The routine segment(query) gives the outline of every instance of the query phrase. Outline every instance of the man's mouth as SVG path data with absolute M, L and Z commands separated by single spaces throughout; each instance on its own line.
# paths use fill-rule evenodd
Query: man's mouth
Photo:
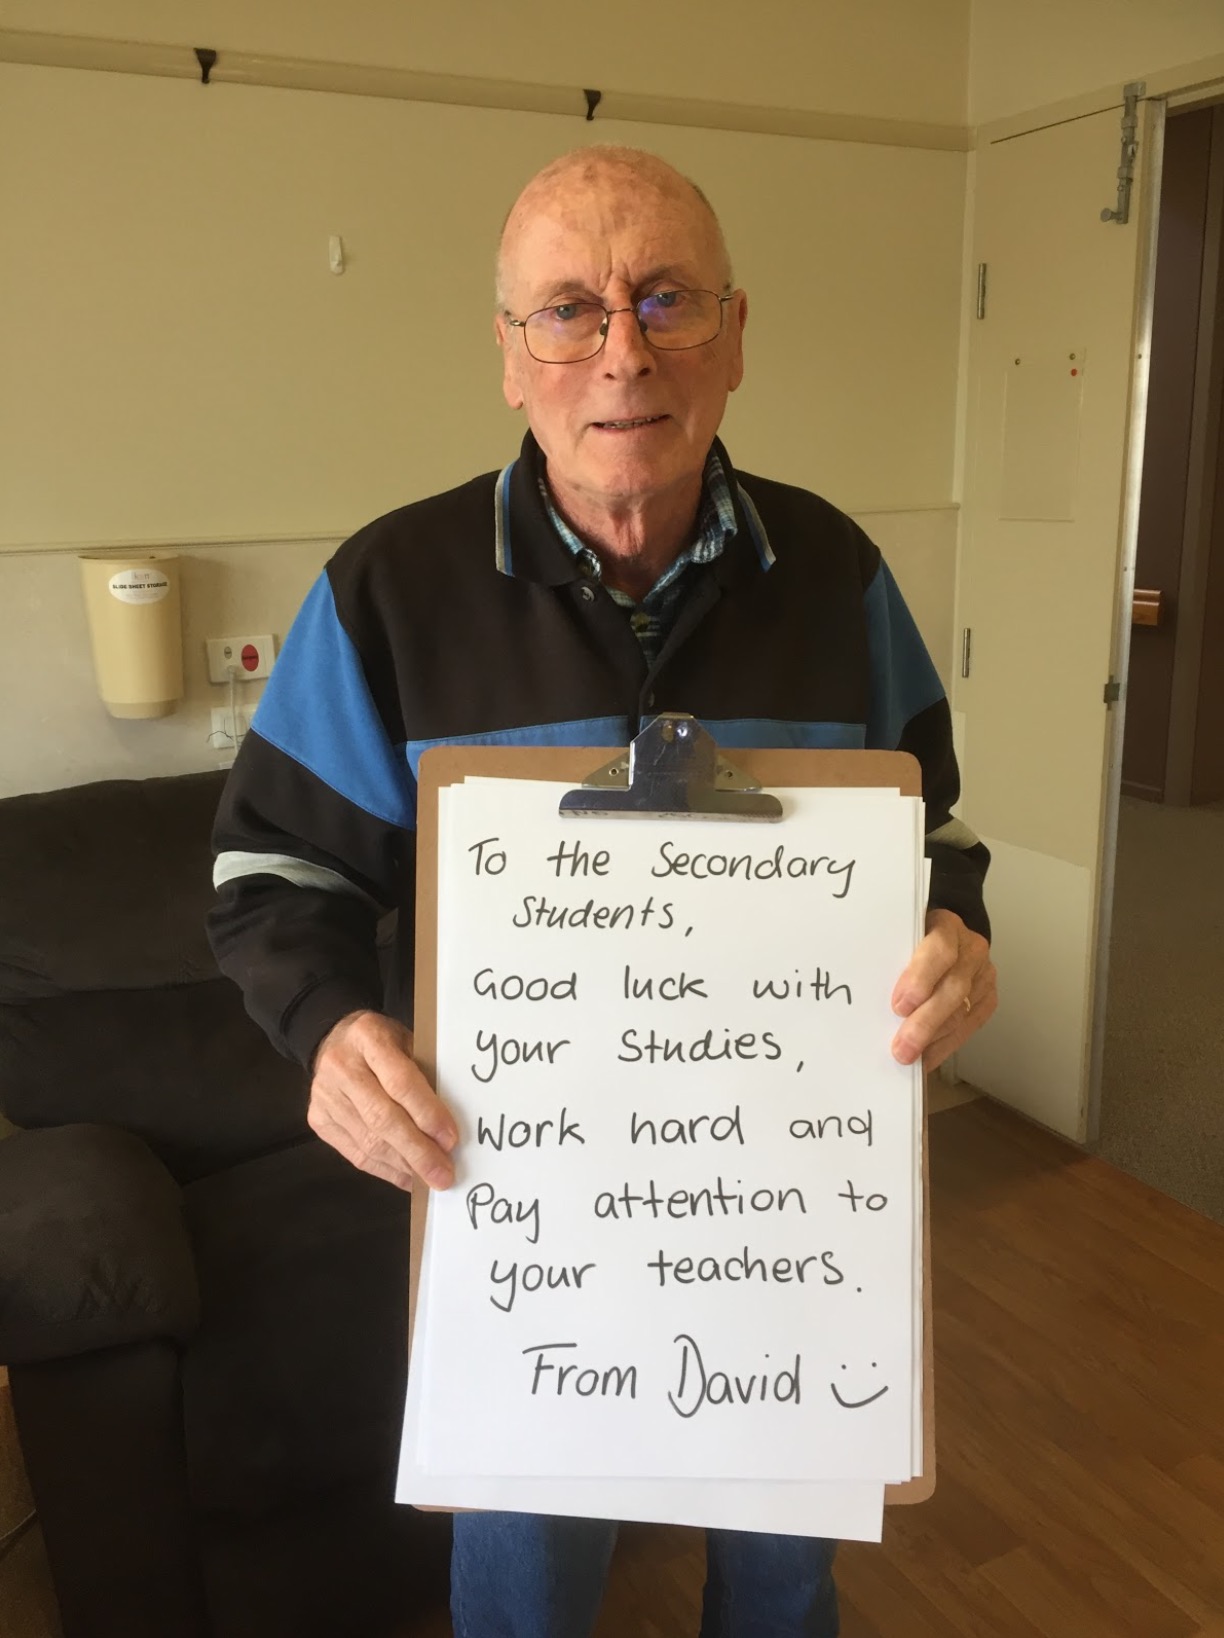
M 660 422 L 668 418 L 664 415 L 653 415 L 621 420 L 598 421 L 593 424 L 599 429 L 619 431 L 632 430 Z

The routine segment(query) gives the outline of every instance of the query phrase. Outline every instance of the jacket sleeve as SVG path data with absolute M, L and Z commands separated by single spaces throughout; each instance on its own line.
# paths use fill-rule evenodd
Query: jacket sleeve
M 951 813 L 960 796 L 959 773 L 953 748 L 950 710 L 944 689 L 912 617 L 885 562 L 873 547 L 876 566 L 864 592 L 871 674 L 871 703 L 868 717 L 866 743 L 868 749 L 896 749 L 912 753 L 921 764 L 926 817 L 926 854 L 931 862 L 930 907 L 952 909 L 971 928 L 989 939 L 990 925 L 982 896 L 990 854 L 968 825 Z
M 354 1010 L 384 1006 L 384 985 L 375 942 L 379 919 L 387 910 L 410 904 L 416 790 L 401 748 L 398 753 L 368 682 L 366 667 L 338 612 L 328 573 L 316 583 L 289 632 L 225 787 L 214 833 L 216 902 L 208 920 L 209 937 L 220 968 L 242 988 L 248 1010 L 281 1052 L 308 1066 L 321 1039 L 336 1022 Z

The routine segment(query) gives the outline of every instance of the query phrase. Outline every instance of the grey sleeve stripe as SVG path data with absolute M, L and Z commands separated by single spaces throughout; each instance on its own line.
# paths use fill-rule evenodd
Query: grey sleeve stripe
M 241 877 L 258 874 L 273 874 L 298 887 L 306 887 L 355 896 L 368 902 L 373 902 L 365 892 L 338 872 L 294 856 L 267 852 L 228 851 L 218 854 L 213 874 L 214 889 Z
M 496 482 L 494 499 L 495 521 L 495 567 L 503 574 L 507 574 L 504 511 L 504 489 L 514 462 L 510 462 L 501 472 Z
M 978 845 L 980 840 L 968 825 L 956 818 L 952 818 L 935 830 L 928 833 L 925 839 L 927 843 L 939 843 L 951 846 L 960 850 L 968 850 Z

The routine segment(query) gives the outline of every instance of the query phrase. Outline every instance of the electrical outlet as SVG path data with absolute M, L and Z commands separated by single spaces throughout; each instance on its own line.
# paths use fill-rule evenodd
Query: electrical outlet
M 238 748 L 233 729 L 233 716 L 228 706 L 211 708 L 211 729 L 209 742 L 212 749 L 219 751 L 233 751 Z M 244 737 L 249 730 L 255 710 L 255 704 L 244 705 L 239 703 L 236 710 L 239 738 Z
M 262 679 L 269 675 L 274 659 L 274 638 L 269 634 L 264 635 L 206 639 L 209 679 L 212 683 L 223 684 L 230 682 L 230 668 L 235 670 L 238 682 Z

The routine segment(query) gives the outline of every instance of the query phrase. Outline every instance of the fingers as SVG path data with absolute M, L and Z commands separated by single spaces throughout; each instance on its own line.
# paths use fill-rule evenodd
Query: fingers
M 416 1176 L 396 1158 L 393 1151 L 386 1149 L 374 1153 L 313 1105 L 308 1115 L 308 1123 L 320 1138 L 334 1148 L 351 1164 L 410 1193 Z
M 895 985 L 892 998 L 892 1008 L 897 1015 L 906 1017 L 930 999 L 938 985 L 955 965 L 960 955 L 960 934 L 971 935 L 959 916 L 944 910 L 928 912 L 926 931 L 907 967 Z
M 905 1065 L 922 1058 L 926 1068 L 935 1068 L 986 1022 L 997 1006 L 996 976 L 986 939 L 970 930 L 952 911 L 936 910 L 928 915 L 928 930 L 893 992 L 893 1011 L 906 1019 L 891 1043 L 894 1057 Z
M 962 1007 L 954 1011 L 943 1027 L 937 1030 L 922 1052 L 923 1067 L 928 1071 L 934 1070 L 956 1051 L 990 1019 L 997 1007 L 997 990 L 993 963 L 989 963 L 980 981 L 974 984 L 969 1007 Z
M 401 1024 L 372 1012 L 360 1012 L 343 1019 L 326 1037 L 316 1056 L 308 1119 L 312 1129 L 354 1164 L 401 1187 L 410 1187 L 414 1174 L 434 1187 L 445 1188 L 453 1181 L 454 1171 L 448 1153 L 459 1140 L 454 1121 L 411 1057 L 412 1036 Z
M 413 1058 L 411 1033 L 395 1021 L 376 1014 L 369 1014 L 369 1025 L 361 1032 L 360 1043 L 366 1062 L 378 1085 L 402 1108 L 407 1111 L 422 1132 L 444 1150 L 451 1150 L 458 1140 L 457 1128 L 447 1108 L 430 1085 Z

